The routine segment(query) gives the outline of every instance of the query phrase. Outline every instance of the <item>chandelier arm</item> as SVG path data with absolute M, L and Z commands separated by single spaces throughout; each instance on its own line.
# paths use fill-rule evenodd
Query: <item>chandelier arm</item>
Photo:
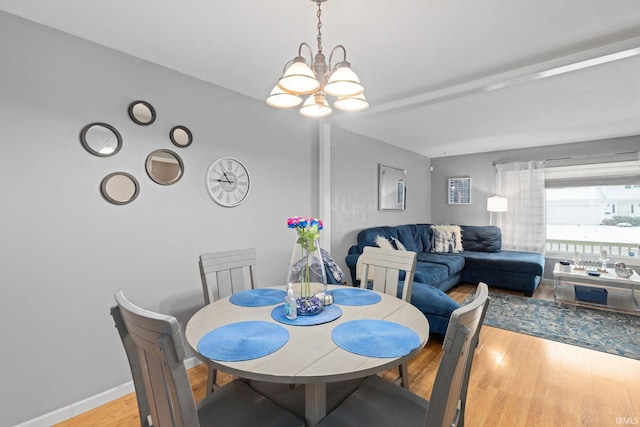
M 329 70 L 332 71 L 332 58 L 334 53 L 337 49 L 341 49 L 343 52 L 343 61 L 346 61 L 346 56 L 347 56 L 346 52 L 346 48 L 342 45 L 336 45 L 332 50 L 329 57 L 329 64 L 328 62 Z
M 313 64 L 313 52 L 311 46 L 305 42 L 302 42 L 299 47 L 298 54 L 298 56 L 302 56 L 302 50 L 303 46 L 306 46 L 309 50 L 309 55 L 310 60 L 309 65 Z

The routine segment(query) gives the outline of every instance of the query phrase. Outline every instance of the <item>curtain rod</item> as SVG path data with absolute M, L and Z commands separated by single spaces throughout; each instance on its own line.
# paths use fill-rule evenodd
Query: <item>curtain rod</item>
M 605 154 L 581 156 L 574 156 L 558 158 L 545 159 L 544 162 L 546 167 L 563 166 L 596 163 L 600 163 L 624 161 L 640 160 L 638 151 L 629 151 L 631 152 L 626 152 L 610 154 Z M 493 166 L 504 164 L 514 163 L 516 162 L 511 162 L 499 163 L 494 161 Z

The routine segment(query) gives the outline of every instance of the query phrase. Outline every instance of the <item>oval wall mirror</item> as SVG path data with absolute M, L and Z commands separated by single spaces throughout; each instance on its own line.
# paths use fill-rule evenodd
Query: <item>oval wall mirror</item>
M 111 156 L 117 153 L 120 149 L 122 145 L 122 138 L 119 132 L 112 126 L 105 123 L 95 122 L 87 125 L 81 130 L 80 139 L 82 144 L 87 151 L 97 156 L 104 157 Z
M 101 183 L 101 192 L 104 198 L 111 203 L 118 205 L 122 205 L 127 204 L 134 200 L 139 195 L 139 185 L 136 179 L 130 174 L 123 172 L 116 172 L 106 176 Z
M 161 149 L 151 152 L 146 160 L 146 171 L 150 178 L 155 182 L 161 185 L 171 185 L 178 181 L 183 176 L 184 166 L 182 160 L 177 154 L 169 150 Z
M 128 112 L 131 119 L 136 123 L 143 126 L 150 125 L 155 121 L 156 117 L 156 112 L 152 105 L 145 101 L 138 100 L 133 102 L 129 105 Z
M 170 134 L 170 138 L 173 144 L 181 148 L 186 147 L 192 144 L 193 138 L 192 134 L 190 130 L 184 126 L 176 126 L 171 129 Z

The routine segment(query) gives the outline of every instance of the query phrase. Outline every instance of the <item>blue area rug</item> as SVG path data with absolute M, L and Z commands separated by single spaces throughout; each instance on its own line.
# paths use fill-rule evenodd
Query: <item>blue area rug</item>
M 581 347 L 630 358 L 640 360 L 640 316 L 626 314 L 566 304 L 558 304 L 552 301 L 529 298 L 495 292 L 490 292 L 491 302 L 488 309 L 484 324 L 490 326 Z M 461 303 L 466 304 L 471 296 Z

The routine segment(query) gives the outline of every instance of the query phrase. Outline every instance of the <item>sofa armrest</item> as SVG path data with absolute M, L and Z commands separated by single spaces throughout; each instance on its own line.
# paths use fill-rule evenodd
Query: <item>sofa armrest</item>
M 354 285 L 358 283 L 356 277 L 356 267 L 358 259 L 361 255 L 358 246 L 352 246 L 349 251 L 349 253 L 345 259 L 346 264 L 350 271 L 351 280 L 352 280 L 351 284 Z M 355 248 L 355 250 L 351 250 Z

